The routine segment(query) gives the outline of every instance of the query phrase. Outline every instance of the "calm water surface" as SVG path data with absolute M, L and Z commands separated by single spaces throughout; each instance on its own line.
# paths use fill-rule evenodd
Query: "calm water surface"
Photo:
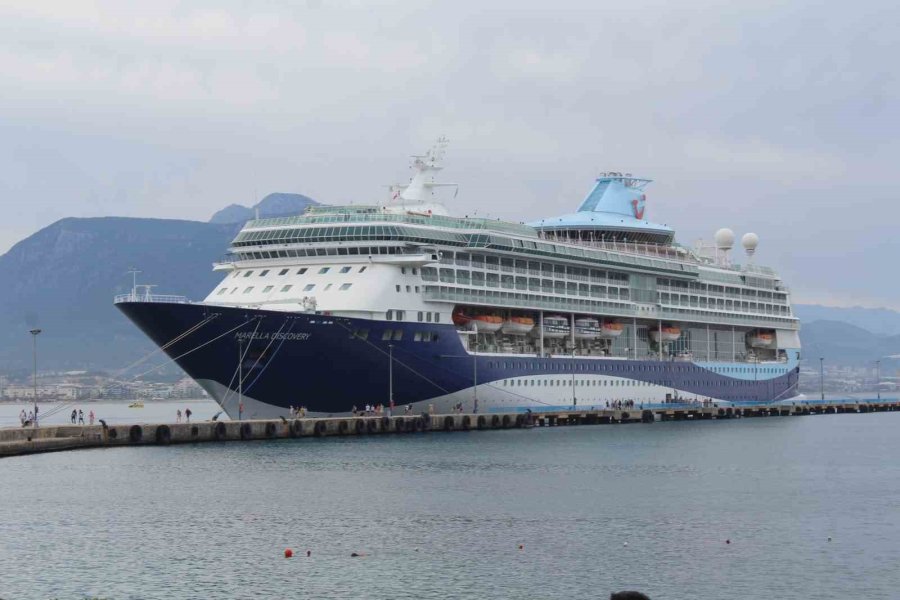
M 749 598 L 900 599 L 900 435 L 898 413 L 506 431 L 88 450 L 0 460 L 0 598 L 253 598 L 607 598 L 610 590 L 640 589 L 656 600 Z M 286 546 L 311 557 L 282 558 Z M 365 558 L 349 558 L 352 551 L 368 553 Z

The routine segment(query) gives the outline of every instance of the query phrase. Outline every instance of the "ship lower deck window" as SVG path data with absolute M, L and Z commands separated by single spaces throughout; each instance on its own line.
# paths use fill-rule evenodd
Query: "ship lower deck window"
M 348 273 L 351 269 L 351 267 L 347 266 L 345 266 L 340 269 L 340 273 L 345 274 L 343 273 Z
M 325 286 L 324 291 L 325 291 L 329 290 L 332 286 L 333 284 L 330 283 Z
M 327 274 L 330 269 L 330 267 L 323 267 L 319 269 L 318 274 Z
M 255 288 L 252 286 L 250 286 L 246 288 L 243 293 L 246 294 L 252 291 Z
M 223 288 L 218 291 L 217 295 L 221 295 L 227 291 L 227 288 Z
M 262 277 L 266 276 L 269 272 L 269 270 L 268 269 L 260 272 L 259 276 Z
M 289 270 L 290 269 L 283 269 L 279 272 L 279 276 L 282 276 L 287 274 Z
M 352 285 L 351 283 L 345 283 L 341 285 L 339 289 L 342 291 L 345 291 L 349 289 Z
M 253 271 L 251 270 L 252 271 L 247 271 L 244 275 L 245 279 L 247 277 L 250 277 L 252 275 Z
M 307 284 L 303 289 L 303 291 L 310 291 L 314 289 L 315 285 L 316 284 Z
M 308 268 L 301 268 L 297 271 L 297 275 L 301 275 L 305 274 L 308 270 Z
M 282 287 L 280 291 L 283 292 L 288 292 L 292 287 L 292 285 L 286 285 Z
M 263 293 L 268 293 L 275 287 L 271 285 L 268 285 L 270 286 L 266 286 L 263 290 Z

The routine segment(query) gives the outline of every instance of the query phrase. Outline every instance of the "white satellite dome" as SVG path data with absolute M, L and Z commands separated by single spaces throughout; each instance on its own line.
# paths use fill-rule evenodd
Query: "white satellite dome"
M 741 241 L 742 245 L 744 248 L 747 254 L 752 256 L 755 251 L 757 247 L 759 242 L 759 238 L 757 234 L 751 232 L 743 235 Z
M 735 239 L 735 234 L 731 229 L 723 228 L 717 231 L 714 237 L 716 245 L 719 249 L 728 250 L 733 247 Z

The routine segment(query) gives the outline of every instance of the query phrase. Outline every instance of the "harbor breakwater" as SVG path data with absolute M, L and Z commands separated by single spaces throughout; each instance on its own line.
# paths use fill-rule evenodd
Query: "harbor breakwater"
M 0 457 L 86 448 L 262 440 L 289 438 L 491 430 L 534 427 L 642 423 L 670 421 L 802 416 L 828 414 L 853 414 L 875 412 L 900 411 L 900 402 L 894 399 L 884 401 L 846 402 L 788 405 L 762 405 L 742 407 L 695 406 L 675 406 L 666 408 L 578 410 L 526 413 L 369 416 L 230 421 L 210 421 L 174 423 L 71 425 L 6 428 L 0 429 Z

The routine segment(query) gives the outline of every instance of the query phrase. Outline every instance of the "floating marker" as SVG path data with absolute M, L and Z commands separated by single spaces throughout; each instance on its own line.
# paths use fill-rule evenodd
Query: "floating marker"
M 519 550 L 524 550 L 524 544 L 519 544 L 518 547 Z
M 626 547 L 628 546 L 628 542 L 627 541 L 623 543 L 623 546 Z
M 309 557 L 311 556 L 311 551 L 309 550 L 306 551 L 306 556 Z
M 725 543 L 728 544 L 732 543 L 731 542 L 730 539 L 726 539 Z
M 832 537 L 830 535 L 827 539 L 828 542 L 831 542 L 832 541 Z
M 293 556 L 293 552 L 292 549 L 288 548 L 284 550 L 284 557 L 286 558 L 290 558 Z

